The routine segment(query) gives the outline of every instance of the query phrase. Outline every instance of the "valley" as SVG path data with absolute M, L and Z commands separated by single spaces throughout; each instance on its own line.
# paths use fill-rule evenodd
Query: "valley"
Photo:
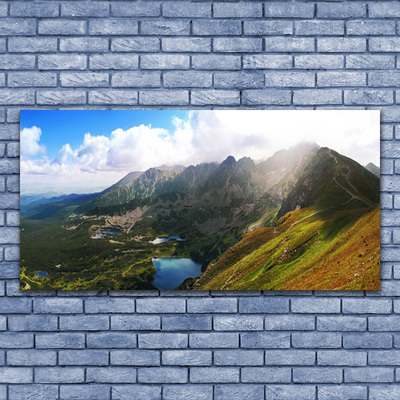
M 292 148 L 279 151 L 265 161 L 256 162 L 246 156 L 238 160 L 229 155 L 222 163 L 204 163 L 193 166 L 161 167 L 130 173 L 101 193 L 43 198 L 21 198 L 21 290 L 75 289 L 142 290 L 172 289 L 205 290 L 268 290 L 379 289 L 380 244 L 379 208 L 380 194 L 376 166 L 369 167 L 373 173 L 356 162 L 330 149 L 303 143 Z M 188 273 L 179 278 L 174 263 L 179 258 Z M 166 260 L 164 280 L 160 282 L 159 264 L 153 260 Z

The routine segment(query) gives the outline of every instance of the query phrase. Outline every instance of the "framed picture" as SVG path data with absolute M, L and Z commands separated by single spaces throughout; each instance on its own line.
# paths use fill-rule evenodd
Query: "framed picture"
M 380 286 L 380 139 L 379 111 L 245 110 L 126 110 L 122 111 L 100 110 L 21 110 L 21 290 L 69 289 L 199 290 L 378 290 Z

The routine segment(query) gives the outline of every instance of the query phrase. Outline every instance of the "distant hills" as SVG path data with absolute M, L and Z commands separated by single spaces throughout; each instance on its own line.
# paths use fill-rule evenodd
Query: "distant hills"
M 107 288 L 105 282 L 116 288 L 151 288 L 152 270 L 149 254 L 156 249 L 148 244 L 150 239 L 160 235 L 178 234 L 188 240 L 177 244 L 169 243 L 162 247 L 171 256 L 186 256 L 202 263 L 204 272 L 199 279 L 188 280 L 181 287 L 188 289 L 375 289 L 379 287 L 379 168 L 370 163 L 365 167 L 331 149 L 311 143 L 303 143 L 292 148 L 279 151 L 265 161 L 257 162 L 246 156 L 238 160 L 229 155 L 222 163 L 202 163 L 198 165 L 150 168 L 144 172 L 131 172 L 101 193 L 63 196 L 49 199 L 21 199 L 21 227 L 28 228 L 22 232 L 21 262 L 28 270 L 37 270 L 42 262 L 40 251 L 47 252 L 49 261 L 46 268 L 53 271 L 56 277 L 59 272 L 51 266 L 60 263 L 60 254 L 65 261 L 64 278 L 45 281 L 35 281 L 35 285 L 49 285 L 57 288 L 69 282 L 79 288 L 85 287 L 87 281 L 74 272 L 74 265 L 85 265 L 89 287 Z M 121 230 L 119 241 L 90 241 L 90 234 L 101 226 L 112 226 Z M 71 244 L 70 254 L 66 255 L 61 245 L 49 251 L 49 242 L 41 243 L 47 238 L 51 244 L 53 231 L 59 233 L 59 239 Z M 120 275 L 118 264 L 108 265 L 107 251 L 112 252 L 122 265 L 131 265 L 128 269 L 131 276 Z M 138 270 L 134 265 L 143 265 L 141 274 L 132 272 Z M 96 256 L 96 250 L 100 245 L 103 256 Z M 96 268 L 103 278 L 95 281 Z M 32 242 L 37 243 L 39 250 L 33 250 Z M 26 264 L 29 258 L 35 266 Z

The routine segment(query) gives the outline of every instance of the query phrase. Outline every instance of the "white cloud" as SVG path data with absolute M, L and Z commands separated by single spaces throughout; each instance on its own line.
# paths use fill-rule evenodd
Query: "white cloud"
M 42 133 L 41 129 L 35 126 L 30 127 L 32 128 L 25 128 L 20 132 L 21 144 L 21 158 L 27 158 L 41 154 L 46 154 L 46 146 L 39 144 L 40 138 Z
M 211 111 L 190 111 L 186 120 L 173 118 L 174 131 L 170 132 L 162 128 L 153 128 L 149 125 L 135 126 L 126 130 L 116 128 L 109 136 L 85 134 L 82 143 L 74 149 L 66 142 L 52 161 L 45 156 L 46 147 L 40 143 L 41 130 L 37 127 L 26 128 L 21 131 L 21 143 L 23 154 L 21 165 L 23 188 L 30 186 L 32 190 L 44 184 L 56 187 L 65 192 L 77 191 L 80 186 L 87 192 L 110 185 L 130 171 L 146 169 L 164 164 L 171 165 L 179 164 L 188 165 L 202 162 L 221 161 L 229 155 L 237 157 L 249 156 L 256 160 L 267 158 L 280 149 L 287 148 L 304 141 L 313 142 L 329 147 L 364 164 L 372 161 L 379 166 L 379 111 L 297 111 L 215 110 Z M 37 159 L 38 154 L 43 156 Z

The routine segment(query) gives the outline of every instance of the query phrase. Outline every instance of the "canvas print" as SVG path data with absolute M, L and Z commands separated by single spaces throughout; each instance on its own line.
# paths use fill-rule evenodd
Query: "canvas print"
M 21 110 L 21 256 L 20 283 L 23 290 L 74 289 L 147 290 L 376 290 L 380 287 L 380 141 L 379 111 L 245 110 Z

